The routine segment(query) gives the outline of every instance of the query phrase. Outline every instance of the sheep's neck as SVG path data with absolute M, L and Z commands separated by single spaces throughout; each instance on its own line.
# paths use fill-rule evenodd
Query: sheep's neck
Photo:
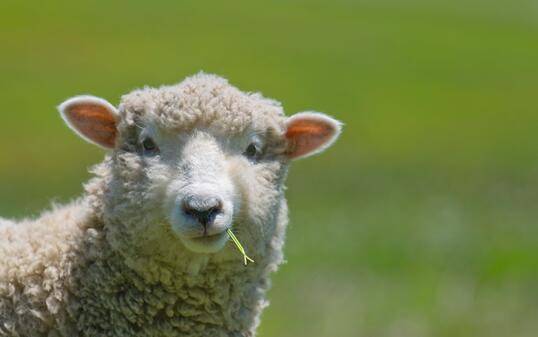
M 246 268 L 239 263 L 220 265 L 209 262 L 196 270 L 174 270 L 157 262 L 141 258 L 129 261 L 118 254 L 110 252 L 106 258 L 94 261 L 80 271 L 77 284 L 78 307 L 82 309 L 78 318 L 78 327 L 84 336 L 108 335 L 113 336 L 162 336 L 166 335 L 189 336 L 252 336 L 258 324 L 258 317 L 265 305 L 264 293 L 268 285 L 268 279 L 263 274 L 264 266 L 260 264 Z

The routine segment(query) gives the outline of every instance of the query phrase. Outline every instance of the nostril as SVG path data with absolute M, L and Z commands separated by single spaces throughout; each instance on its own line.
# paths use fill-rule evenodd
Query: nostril
M 185 214 L 191 217 L 201 224 L 205 227 L 209 224 L 214 221 L 215 217 L 222 212 L 222 202 L 216 198 L 201 200 L 193 198 L 186 200 L 183 204 L 183 210 Z

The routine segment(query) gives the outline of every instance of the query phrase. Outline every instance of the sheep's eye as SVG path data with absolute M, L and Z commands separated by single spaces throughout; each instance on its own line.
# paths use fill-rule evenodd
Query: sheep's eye
M 159 151 L 158 147 L 157 146 L 154 141 L 150 138 L 145 138 L 142 142 L 142 147 L 145 155 L 154 155 L 158 153 Z
M 256 159 L 258 155 L 258 150 L 255 144 L 250 144 L 247 148 L 244 153 L 244 156 L 250 159 Z

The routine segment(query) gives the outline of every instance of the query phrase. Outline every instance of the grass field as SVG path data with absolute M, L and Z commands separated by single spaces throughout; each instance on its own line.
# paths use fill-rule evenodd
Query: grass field
M 538 125 L 538 4 L 525 0 L 469 1 L 374 0 L 294 1 L 90 1 L 4 1 L 0 3 L 0 98 L 1 102 L 0 215 L 10 217 L 34 215 L 53 201 L 64 201 L 81 193 L 81 183 L 88 178 L 87 167 L 103 158 L 103 153 L 73 136 L 58 117 L 54 107 L 69 96 L 88 92 L 117 103 L 120 95 L 136 87 L 173 83 L 199 70 L 221 74 L 244 90 L 258 91 L 282 101 L 288 113 L 315 108 L 345 121 L 345 131 L 339 143 L 323 156 L 300 161 L 292 168 L 289 183 L 291 218 L 287 249 L 287 264 L 275 275 L 270 308 L 265 312 L 260 337 L 453 337 L 530 337 L 538 334 Z

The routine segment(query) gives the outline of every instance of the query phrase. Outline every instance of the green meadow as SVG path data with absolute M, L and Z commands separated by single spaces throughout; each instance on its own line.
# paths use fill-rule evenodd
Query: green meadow
M 538 331 L 538 4 L 532 0 L 404 1 L 388 0 L 234 1 L 23 1 L 5 0 L 0 5 L 0 216 L 15 218 L 34 216 L 53 202 L 64 202 L 82 193 L 81 184 L 89 178 L 87 168 L 102 159 L 105 153 L 75 137 L 62 123 L 54 107 L 75 94 L 94 94 L 117 104 L 121 95 L 137 87 L 174 83 L 201 70 L 222 75 L 244 91 L 259 91 L 282 102 L 288 114 L 306 110 L 323 111 L 345 122 L 344 133 L 336 145 L 324 154 L 296 162 L 290 171 L 288 197 L 291 211 L 286 253 L 287 262 L 274 277 L 270 306 L 264 314 L 259 337 L 537 337 Z

